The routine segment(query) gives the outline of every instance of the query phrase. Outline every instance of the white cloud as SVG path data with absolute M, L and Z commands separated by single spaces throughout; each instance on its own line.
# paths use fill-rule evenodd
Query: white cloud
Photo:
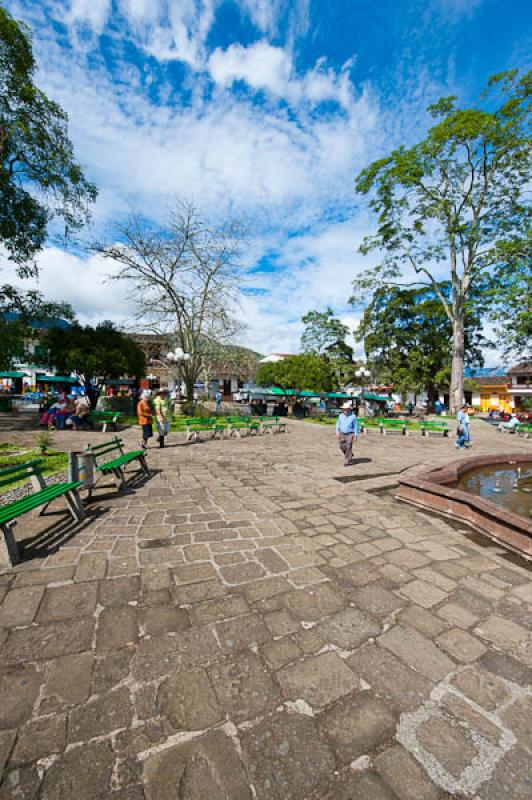
M 70 302 L 82 324 L 95 324 L 105 319 L 110 319 L 118 324 L 123 325 L 131 321 L 133 309 L 127 286 L 122 282 L 107 280 L 115 271 L 112 263 L 97 255 L 82 257 L 65 251 L 57 247 L 46 247 L 38 257 L 39 275 L 38 280 L 22 280 L 16 276 L 14 268 L 0 257 L 0 278 L 2 283 L 8 283 L 19 286 L 24 289 L 37 289 L 49 300 Z
M 105 25 L 111 10 L 111 0 L 71 0 L 65 19 L 68 24 L 81 23 L 87 25 L 96 32 L 100 33 Z
M 354 104 L 354 90 L 348 75 L 351 62 L 347 62 L 339 73 L 328 67 L 325 59 L 319 59 L 312 69 L 300 76 L 294 73 L 291 54 L 283 48 L 271 45 L 264 39 L 246 47 L 239 44 L 232 44 L 225 50 L 218 48 L 211 54 L 207 66 L 211 76 L 216 83 L 224 88 L 231 87 L 233 82 L 243 80 L 254 90 L 265 90 L 292 103 L 307 102 L 313 105 L 326 101 L 335 101 L 347 110 Z
M 224 87 L 229 87 L 235 80 L 245 80 L 253 89 L 265 89 L 281 96 L 286 94 L 292 71 L 291 57 L 281 48 L 272 46 L 265 41 L 259 41 L 247 48 L 239 44 L 232 44 L 224 51 L 218 47 L 209 57 L 208 68 L 210 73 L 215 82 Z

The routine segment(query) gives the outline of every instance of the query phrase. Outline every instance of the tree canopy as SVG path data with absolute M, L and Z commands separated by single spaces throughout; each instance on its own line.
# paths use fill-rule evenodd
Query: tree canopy
M 16 21 L 7 11 L 0 7 L 0 241 L 21 275 L 28 275 L 35 271 L 34 256 L 42 247 L 46 237 L 49 223 L 54 216 L 62 217 L 66 231 L 80 228 L 88 218 L 90 205 L 96 198 L 96 187 L 85 178 L 82 168 L 75 160 L 73 146 L 68 136 L 67 115 L 58 104 L 48 98 L 34 83 L 35 62 L 30 33 L 25 25 Z
M 424 140 L 410 148 L 401 147 L 364 169 L 356 180 L 357 192 L 372 195 L 370 206 L 377 215 L 377 232 L 365 240 L 361 248 L 362 253 L 377 251 L 381 261 L 356 282 L 360 287 L 371 290 L 384 285 L 431 287 L 453 327 L 452 352 L 451 407 L 456 408 L 463 400 L 464 339 L 466 320 L 471 295 L 489 286 L 491 302 L 504 301 L 516 280 L 515 255 L 518 251 L 529 266 L 531 261 L 530 228 L 532 212 L 525 196 L 530 187 L 532 156 L 530 124 L 532 73 L 520 75 L 513 70 L 491 77 L 478 108 L 459 108 L 455 97 L 444 97 L 427 109 L 437 121 Z M 438 286 L 449 280 L 452 292 L 446 297 Z
M 487 288 L 486 297 L 491 300 L 490 318 L 494 324 L 498 344 L 507 358 L 514 360 L 532 358 L 532 267 L 531 263 L 532 245 L 532 231 L 529 231 L 529 241 L 524 249 L 520 243 L 506 242 L 502 245 L 506 252 L 503 263 L 513 260 L 513 271 L 509 274 L 505 268 L 496 268 Z
M 303 353 L 351 360 L 353 355 L 352 348 L 347 344 L 346 340 L 349 335 L 349 328 L 340 321 L 334 314 L 332 309 L 328 307 L 323 312 L 312 310 L 303 316 L 301 321 L 306 326 L 301 338 L 301 349 Z
M 75 373 L 84 384 L 90 397 L 90 382 L 97 380 L 101 383 L 106 379 L 128 376 L 142 377 L 145 370 L 145 356 L 141 348 L 129 337 L 117 329 L 112 322 L 107 321 L 101 323 L 94 328 L 89 326 L 74 325 L 67 330 L 50 329 L 43 338 L 42 343 L 48 352 L 49 363 L 61 373 Z
M 10 286 L 2 286 L 0 290 L 0 369 L 9 370 L 17 363 L 33 360 L 31 345 L 37 340 L 40 329 L 60 319 L 74 321 L 74 313 L 72 307 L 67 303 L 57 303 L 46 301 L 41 294 L 36 291 L 22 291 Z
M 319 356 L 308 354 L 302 354 L 289 357 L 280 361 L 262 364 L 259 369 L 256 380 L 259 386 L 268 386 L 273 385 L 285 389 L 294 389 L 302 391 L 308 391 L 325 392 L 330 391 L 334 388 L 335 382 L 334 370 L 330 362 Z
M 452 335 L 452 326 L 433 288 L 403 289 L 395 287 L 380 287 L 373 294 L 355 334 L 357 339 L 363 341 L 367 360 L 375 373 L 378 382 L 392 383 L 399 392 L 427 390 L 430 404 L 434 400 L 438 391 L 448 390 L 451 364 L 450 342 Z M 487 343 L 481 334 L 479 317 L 472 311 L 468 314 L 465 335 L 466 364 L 473 366 L 483 365 L 482 349 Z M 438 290 L 447 298 L 452 290 L 449 284 L 441 284 Z

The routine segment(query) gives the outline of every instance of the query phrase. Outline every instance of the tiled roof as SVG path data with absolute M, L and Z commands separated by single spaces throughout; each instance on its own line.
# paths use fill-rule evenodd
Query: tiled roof
M 510 382 L 509 376 L 483 376 L 481 377 L 477 377 L 470 379 L 475 381 L 478 386 L 508 386 Z
M 524 361 L 507 371 L 509 372 L 507 374 L 512 375 L 524 373 L 532 373 L 532 361 Z

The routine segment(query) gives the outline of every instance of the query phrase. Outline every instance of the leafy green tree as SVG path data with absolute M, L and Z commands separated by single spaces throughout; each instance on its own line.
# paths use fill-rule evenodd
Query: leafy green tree
M 487 295 L 492 297 L 493 303 L 490 316 L 496 327 L 497 343 L 507 358 L 513 360 L 532 358 L 532 270 L 530 256 L 532 252 L 532 232 L 529 232 L 529 239 L 524 249 L 521 242 L 505 242 L 502 246 L 505 251 L 505 262 L 513 258 L 514 269 L 510 276 L 502 269 L 495 270 Z
M 309 391 L 324 392 L 332 390 L 335 382 L 334 371 L 330 362 L 320 356 L 309 354 L 300 354 L 302 355 L 291 356 L 281 361 L 264 364 L 260 366 L 256 379 L 259 386 L 277 386 L 283 389 L 293 389 L 303 391 Z
M 30 346 L 39 337 L 39 330 L 48 324 L 59 319 L 74 321 L 74 313 L 71 306 L 67 303 L 55 303 L 46 301 L 41 294 L 35 291 L 22 291 L 7 285 L 0 288 L 0 369 L 8 371 L 16 362 L 23 362 L 32 358 Z
M 452 338 L 452 326 L 433 288 L 413 289 L 403 289 L 395 287 L 380 287 L 374 293 L 355 334 L 356 339 L 364 342 L 366 357 L 376 374 L 378 383 L 393 383 L 396 389 L 402 393 L 427 391 L 429 405 L 432 406 L 439 392 L 448 389 L 451 372 L 450 342 Z M 483 365 L 482 349 L 487 343 L 480 332 L 480 320 L 472 309 L 467 316 L 465 335 L 466 364 L 471 365 Z M 443 297 L 449 298 L 451 293 L 450 284 L 440 284 L 438 288 Z
M 301 321 L 306 326 L 301 338 L 301 349 L 303 353 L 324 356 L 331 358 L 338 358 L 351 361 L 353 354 L 352 348 L 346 342 L 350 329 L 334 316 L 333 310 L 329 307 L 323 312 L 313 310 L 304 315 Z
M 507 296 L 508 286 L 515 286 L 515 260 L 507 246 L 521 248 L 529 265 L 531 256 L 529 233 L 532 211 L 525 198 L 531 179 L 530 101 L 532 73 L 521 75 L 514 70 L 491 77 L 481 108 L 464 109 L 457 107 L 455 97 L 446 97 L 428 108 L 431 115 L 439 120 L 429 131 L 425 139 L 409 149 L 402 147 L 364 169 L 356 179 L 356 191 L 362 194 L 372 193 L 371 207 L 378 215 L 377 233 L 365 240 L 361 248 L 364 254 L 376 249 L 381 255 L 380 263 L 356 282 L 359 286 L 370 290 L 383 285 L 432 286 L 453 328 L 452 347 L 451 407 L 454 411 L 463 400 L 466 319 L 471 295 L 488 284 L 494 295 Z M 452 285 L 449 299 L 442 294 L 438 284 L 448 279 Z M 498 286 L 493 278 L 496 273 L 505 278 Z
M 87 219 L 89 206 L 96 199 L 96 187 L 86 179 L 79 164 L 75 161 L 72 144 L 68 136 L 66 114 L 59 105 L 48 98 L 34 83 L 35 61 L 32 50 L 31 33 L 25 25 L 16 21 L 6 10 L 0 7 L 0 241 L 6 249 L 9 259 L 16 263 L 20 274 L 27 275 L 35 271 L 34 256 L 42 247 L 47 234 L 48 224 L 54 216 L 62 217 L 67 231 L 81 227 Z
M 57 329 L 50 329 L 43 339 L 43 345 L 48 351 L 49 363 L 61 373 L 75 373 L 83 384 L 86 392 L 93 403 L 92 384 L 96 383 L 101 386 L 106 379 L 128 376 L 141 377 L 145 371 L 145 358 L 143 350 L 131 339 L 117 329 L 111 321 L 101 322 L 97 327 L 74 325 L 67 332 Z

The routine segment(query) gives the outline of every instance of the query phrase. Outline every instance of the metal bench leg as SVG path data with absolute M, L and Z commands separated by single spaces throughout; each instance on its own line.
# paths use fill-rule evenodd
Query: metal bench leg
M 147 462 L 145 455 L 143 455 L 139 457 L 139 459 L 142 469 L 147 476 L 150 475 L 150 471 Z
M 20 562 L 20 556 L 18 546 L 14 537 L 13 528 L 16 523 L 5 523 L 0 526 L 4 537 L 0 541 L 0 566 L 14 566 Z
M 126 480 L 125 482 L 125 477 L 122 467 L 117 468 L 113 469 L 113 473 L 117 487 L 118 491 L 119 491 L 125 488 Z
M 102 425 L 102 432 L 106 433 L 107 431 L 107 422 L 103 422 Z
M 84 520 L 86 517 L 84 510 L 83 510 L 81 498 L 77 490 L 73 490 L 65 495 L 68 504 L 71 512 L 75 520 L 80 521 Z

